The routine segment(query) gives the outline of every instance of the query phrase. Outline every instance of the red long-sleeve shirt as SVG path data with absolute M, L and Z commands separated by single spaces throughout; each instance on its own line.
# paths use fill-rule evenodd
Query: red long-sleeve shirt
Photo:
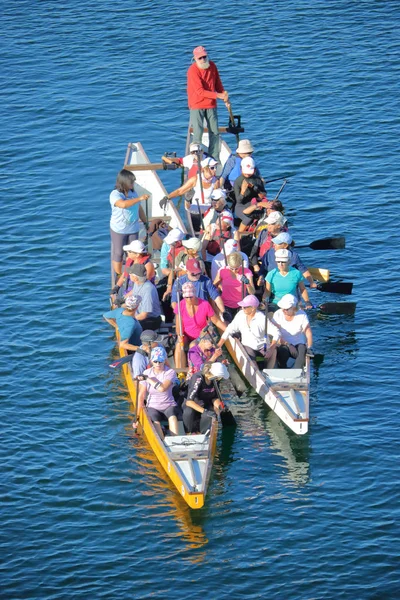
M 187 88 L 189 109 L 202 109 L 215 108 L 217 104 L 217 93 L 222 93 L 224 90 L 217 68 L 214 62 L 210 60 L 210 66 L 206 69 L 200 69 L 195 62 L 190 66 L 187 72 Z

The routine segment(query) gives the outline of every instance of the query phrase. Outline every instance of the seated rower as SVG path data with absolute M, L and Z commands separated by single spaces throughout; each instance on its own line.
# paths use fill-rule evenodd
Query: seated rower
M 125 288 L 124 293 L 127 293 L 132 287 L 127 268 L 133 264 L 142 264 L 145 266 L 148 280 L 154 283 L 155 277 L 155 269 L 151 260 L 151 256 L 142 241 L 134 240 L 128 245 L 123 246 L 123 249 L 127 254 L 124 271 L 121 275 L 111 293 L 112 295 L 117 294 L 120 288 L 125 284 Z
M 235 334 L 241 333 L 241 341 L 244 347 L 251 359 L 255 360 L 257 356 L 261 356 L 264 360 L 264 368 L 273 368 L 276 362 L 277 344 L 280 334 L 277 328 L 269 320 L 266 326 L 264 313 L 258 310 L 259 302 L 256 296 L 252 295 L 247 295 L 238 305 L 243 309 L 238 312 L 233 320 L 227 327 L 216 347 L 221 348 L 229 336 Z M 273 337 L 271 344 L 268 335 Z
M 266 193 L 263 180 L 258 176 L 255 173 L 256 168 L 254 160 L 250 157 L 241 160 L 241 175 L 235 180 L 234 189 L 236 203 L 235 208 L 235 216 L 241 220 L 241 223 L 239 227 L 239 232 L 245 231 L 247 226 L 251 223 L 252 217 L 245 214 L 244 209 L 251 205 L 252 198 L 264 198 Z
M 227 258 L 227 266 L 220 269 L 214 281 L 214 285 L 221 290 L 221 295 L 226 311 L 232 320 L 239 308 L 239 302 L 248 294 L 254 294 L 253 276 L 251 271 L 242 266 L 242 258 L 240 252 L 233 252 Z
M 302 262 L 297 252 L 292 248 L 292 236 L 287 232 L 280 232 L 276 237 L 272 238 L 273 247 L 266 252 L 262 258 L 259 274 L 259 278 L 257 282 L 259 286 L 263 284 L 266 274 L 270 271 L 277 267 L 275 256 L 275 252 L 280 249 L 286 249 L 290 251 L 290 266 L 298 269 L 309 283 L 311 288 L 316 288 L 317 284 L 315 283 L 311 274 Z
M 225 309 L 224 304 L 218 290 L 207 276 L 203 275 L 200 265 L 198 261 L 190 259 L 186 264 L 186 275 L 180 277 L 174 281 L 171 296 L 172 307 L 174 308 L 177 302 L 177 290 L 179 285 L 179 292 L 182 288 L 183 284 L 189 281 L 194 284 L 196 292 L 196 297 L 203 300 L 213 301 L 220 312 L 223 313 Z
M 126 296 L 124 304 L 120 307 L 107 312 L 103 314 L 104 319 L 114 327 L 118 329 L 120 336 L 120 347 L 134 351 L 140 344 L 140 336 L 142 332 L 142 327 L 138 320 L 135 318 L 136 312 L 142 300 L 141 296 L 136 295 Z
M 207 242 L 206 246 L 207 254 L 206 259 L 211 260 L 221 249 L 221 245 L 226 239 L 230 239 L 235 230 L 234 225 L 234 218 L 232 212 L 226 208 L 226 195 L 224 190 L 218 189 L 212 193 L 211 198 L 212 207 L 205 213 L 203 220 L 205 230 L 202 238 Z
M 310 303 L 307 289 L 305 287 L 302 274 L 296 269 L 290 266 L 290 251 L 286 249 L 280 249 L 275 252 L 275 259 L 278 267 L 268 273 L 265 282 L 265 295 L 264 299 L 266 303 L 271 301 L 275 306 L 285 294 L 292 294 L 297 297 L 301 295 L 307 308 L 312 308 L 312 304 Z
M 239 140 L 238 146 L 236 150 L 236 154 L 231 154 L 224 165 L 220 178 L 220 185 L 226 189 L 229 190 L 233 189 L 235 181 L 241 174 L 241 163 L 243 159 L 251 157 L 254 151 L 252 144 L 248 139 Z M 259 170 L 256 166 L 254 175 L 260 176 Z
M 188 358 L 189 367 L 195 372 L 200 371 L 202 367 L 205 363 L 212 363 L 217 361 L 222 354 L 222 350 L 215 347 L 209 335 L 206 334 L 197 339 L 194 344 L 189 347 Z
M 215 255 L 212 260 L 211 267 L 211 279 L 214 281 L 220 268 L 225 267 L 226 263 L 225 256 L 227 257 L 234 252 L 239 252 L 242 257 L 243 261 L 243 266 L 248 269 L 249 265 L 249 261 L 248 257 L 244 252 L 240 251 L 240 243 L 239 239 L 236 239 L 237 233 L 235 233 L 235 239 L 228 239 L 224 244 L 223 248 L 219 254 Z
M 279 329 L 280 335 L 280 343 L 277 349 L 277 362 L 278 368 L 287 368 L 287 363 L 289 358 L 295 358 L 293 368 L 302 368 L 305 364 L 305 359 L 306 353 L 313 355 L 312 349 L 313 339 L 312 332 L 308 318 L 304 311 L 299 309 L 298 300 L 293 294 L 285 294 L 278 303 L 279 309 L 273 315 L 272 322 Z
M 178 343 L 175 350 L 175 362 L 177 367 L 182 367 L 186 366 L 186 357 L 182 351 L 183 348 L 198 338 L 208 323 L 209 318 L 217 327 L 224 330 L 226 326 L 215 314 L 211 304 L 206 300 L 199 299 L 196 295 L 195 285 L 191 282 L 187 282 L 182 285 L 182 298 L 179 303 L 174 308 L 174 312 L 176 316 L 176 330 L 178 337 Z
M 193 237 L 182 241 L 182 247 L 175 257 L 175 267 L 170 269 L 170 272 L 168 278 L 168 284 L 165 292 L 163 296 L 163 301 L 165 301 L 170 295 L 172 291 L 173 281 L 175 276 L 179 277 L 186 274 L 186 264 L 188 260 L 196 260 L 200 266 L 202 273 L 205 274 L 206 270 L 204 261 L 200 255 L 204 243 L 196 237 Z
M 173 395 L 172 390 L 176 378 L 175 371 L 165 365 L 167 358 L 167 353 L 163 347 L 155 347 L 151 352 L 151 367 L 145 370 L 143 374 L 138 377 L 140 382 L 139 389 L 139 395 L 137 409 L 138 417 L 146 402 L 147 413 L 154 424 L 159 436 L 163 439 L 164 437 L 160 421 L 167 420 L 169 429 L 173 434 L 178 435 L 178 423 L 179 409 Z
M 193 374 L 189 382 L 187 398 L 183 405 L 183 422 L 186 433 L 206 433 L 211 427 L 213 419 L 217 418 L 221 404 L 217 396 L 213 382 L 229 378 L 229 374 L 225 365 L 219 362 L 204 365 L 202 371 Z
M 140 295 L 141 301 L 136 312 L 136 318 L 140 323 L 143 329 L 150 329 L 155 330 L 159 328 L 162 323 L 160 302 L 158 296 L 157 290 L 153 283 L 147 280 L 147 272 L 145 266 L 141 264 L 134 264 L 128 268 L 128 272 L 133 284 L 132 290 L 128 295 Z
M 142 375 L 149 365 L 150 361 L 150 356 L 152 349 L 160 345 L 161 347 L 162 337 L 152 330 L 144 330 L 140 335 L 140 341 L 141 345 L 136 350 L 132 357 L 131 363 L 130 364 L 132 372 L 132 377 L 135 378 L 139 375 Z
M 180 252 L 183 247 L 182 245 L 182 241 L 185 237 L 186 234 L 182 232 L 179 228 L 173 228 L 167 235 L 164 239 L 163 242 L 160 253 L 160 267 L 161 271 L 164 276 L 168 276 L 170 272 L 174 261 L 174 257 Z
M 272 246 L 272 239 L 278 235 L 281 231 L 287 231 L 286 223 L 287 221 L 283 214 L 277 211 L 272 211 L 264 221 L 267 227 L 261 231 L 257 237 L 250 254 L 250 263 L 253 267 L 255 272 L 258 272 L 260 268 L 258 262 Z
M 188 169 L 188 178 L 190 178 L 197 175 L 198 169 L 198 157 L 200 154 L 200 161 L 201 161 L 208 156 L 205 150 L 203 145 L 199 143 L 191 143 L 189 147 L 189 154 L 184 157 L 171 157 L 163 155 L 162 158 L 163 162 L 170 164 L 174 163 L 184 168 Z

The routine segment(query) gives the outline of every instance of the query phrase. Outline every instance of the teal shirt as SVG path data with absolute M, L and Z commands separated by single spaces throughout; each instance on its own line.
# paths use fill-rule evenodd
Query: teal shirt
M 287 275 L 283 277 L 280 273 L 278 267 L 269 272 L 267 276 L 266 281 L 270 283 L 271 289 L 271 294 L 270 301 L 272 301 L 276 304 L 285 294 L 292 294 L 297 297 L 299 297 L 297 289 L 299 283 L 304 279 L 301 273 L 297 269 L 290 267 Z
M 128 339 L 131 344 L 140 346 L 141 342 L 140 340 L 140 336 L 142 332 L 142 328 L 140 324 L 134 317 L 127 315 L 122 314 L 125 309 L 122 306 L 113 310 L 106 312 L 103 316 L 110 319 L 115 319 L 122 340 Z

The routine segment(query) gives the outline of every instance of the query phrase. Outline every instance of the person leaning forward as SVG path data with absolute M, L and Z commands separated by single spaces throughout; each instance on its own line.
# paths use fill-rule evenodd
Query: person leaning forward
M 204 126 L 204 118 L 206 121 L 209 133 L 209 145 L 208 154 L 218 160 L 219 156 L 219 137 L 217 107 L 217 99 L 223 100 L 227 106 L 229 102 L 229 97 L 228 93 L 224 88 L 220 78 L 218 70 L 214 62 L 209 60 L 206 49 L 202 46 L 198 46 L 193 51 L 194 62 L 189 68 L 187 72 L 187 85 L 188 103 L 190 111 L 190 120 L 193 130 L 193 142 L 201 143 Z

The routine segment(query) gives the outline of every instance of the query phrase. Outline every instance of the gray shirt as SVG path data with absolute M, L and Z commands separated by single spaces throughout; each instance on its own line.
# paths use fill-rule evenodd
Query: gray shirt
M 157 317 L 161 315 L 161 310 L 160 303 L 157 290 L 153 283 L 147 281 L 142 284 L 134 284 L 132 290 L 132 295 L 139 295 L 142 299 L 135 314 L 139 314 L 143 312 L 148 313 L 148 317 Z

